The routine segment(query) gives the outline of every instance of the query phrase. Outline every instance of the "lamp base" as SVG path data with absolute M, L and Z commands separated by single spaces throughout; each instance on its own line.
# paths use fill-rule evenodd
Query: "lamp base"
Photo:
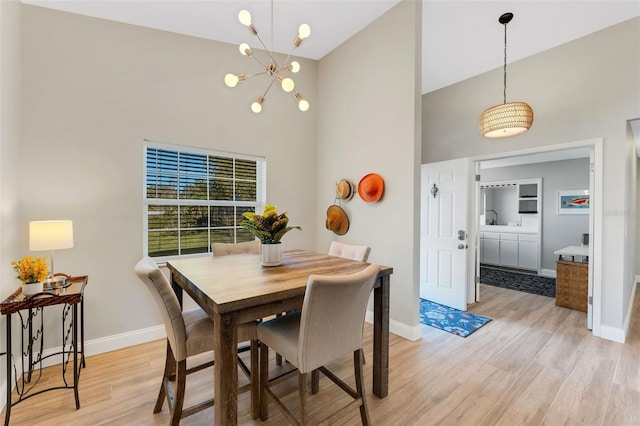
M 61 276 L 56 276 L 48 278 L 43 282 L 43 283 L 46 288 L 53 289 L 57 289 L 65 287 L 66 283 L 66 278 Z

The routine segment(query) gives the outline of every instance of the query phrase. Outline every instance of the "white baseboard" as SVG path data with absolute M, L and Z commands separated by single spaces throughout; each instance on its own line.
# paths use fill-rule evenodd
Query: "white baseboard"
M 631 296 L 627 308 L 624 323 L 622 328 L 613 327 L 605 325 L 601 325 L 601 333 L 600 337 L 621 343 L 625 343 L 629 330 L 634 301 L 638 284 L 640 280 L 640 276 L 635 276 L 631 292 Z
M 550 269 L 541 269 L 539 273 L 540 276 L 548 277 L 552 278 L 556 278 L 556 270 Z
M 412 327 L 398 321 L 390 319 L 389 324 L 389 329 L 390 333 L 392 333 L 411 341 L 419 340 L 422 336 L 421 331 L 421 326 L 419 325 Z M 365 320 L 368 323 L 373 324 L 374 319 L 373 312 L 368 310 L 366 313 Z
M 147 328 L 105 337 L 86 341 L 85 345 L 85 356 L 89 356 L 109 352 L 127 347 L 149 342 L 160 339 L 166 338 L 166 334 L 164 325 L 158 325 Z M 55 348 L 52 352 L 56 352 Z M 57 348 L 58 352 L 61 349 Z
M 625 343 L 626 334 L 623 328 L 614 327 L 605 325 L 601 325 L 600 330 L 600 337 L 609 340 L 621 343 Z

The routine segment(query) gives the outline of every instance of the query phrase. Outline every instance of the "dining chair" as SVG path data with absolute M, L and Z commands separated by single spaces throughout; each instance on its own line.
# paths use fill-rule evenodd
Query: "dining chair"
M 366 262 L 368 258 L 370 251 L 370 247 L 363 245 L 352 245 L 343 243 L 336 241 L 332 241 L 330 247 L 328 254 L 331 256 L 339 257 Z
M 214 256 L 219 256 L 241 254 L 259 254 L 260 250 L 260 240 L 253 240 L 253 241 L 237 243 L 212 243 L 212 252 Z
M 214 323 L 207 313 L 198 308 L 183 312 L 179 302 L 168 280 L 152 258 L 146 257 L 138 262 L 134 269 L 136 274 L 149 290 L 162 316 L 167 336 L 167 344 L 165 366 L 161 387 L 154 408 L 154 413 L 160 412 L 166 396 L 171 415 L 170 426 L 178 425 L 180 420 L 214 405 L 214 398 L 183 409 L 187 375 L 212 366 L 215 361 L 209 360 L 187 368 L 187 359 L 192 356 L 212 351 L 214 346 Z M 251 384 L 252 415 L 255 419 L 258 414 L 259 391 L 258 384 L 258 355 L 256 335 L 256 322 L 238 326 L 238 341 L 251 341 L 251 369 L 244 366 L 243 371 L 248 374 Z M 170 384 L 175 380 L 175 385 Z
M 347 410 L 355 406 L 359 407 L 362 422 L 365 426 L 370 423 L 364 388 L 362 356 L 364 318 L 370 293 L 380 269 L 380 265 L 372 264 L 362 271 L 348 275 L 311 275 L 308 280 L 301 311 L 260 323 L 257 327 L 257 335 L 260 342 L 260 418 L 267 421 L 269 399 L 273 400 L 290 422 L 302 425 L 308 424 L 307 401 L 307 382 L 309 373 L 319 370 L 355 400 L 321 421 L 312 423 L 331 423 Z M 270 347 L 282 354 L 297 369 L 300 407 L 300 419 L 296 417 L 275 394 L 268 377 L 268 359 Z M 353 357 L 356 390 L 355 390 L 325 367 L 329 363 L 339 359 L 350 352 Z

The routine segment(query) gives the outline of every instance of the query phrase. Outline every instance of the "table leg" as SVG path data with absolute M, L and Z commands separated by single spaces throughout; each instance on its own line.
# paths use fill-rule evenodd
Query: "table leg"
M 81 354 L 81 364 L 82 368 L 86 368 L 85 355 L 85 348 L 84 325 L 84 295 L 80 303 L 80 332 Z
M 214 369 L 215 378 L 214 382 L 215 406 L 215 416 L 214 423 L 217 425 L 237 425 L 237 400 L 238 384 L 237 351 L 237 323 L 235 318 L 230 315 L 215 315 L 213 319 L 215 324 L 215 331 L 216 337 L 214 345 L 214 356 L 215 360 Z
M 33 332 L 32 328 L 33 318 L 33 309 L 29 307 L 28 312 L 28 367 L 27 382 L 30 383 L 32 378 L 33 368 Z
M 6 395 L 5 420 L 4 425 L 8 426 L 10 417 L 12 402 L 12 369 L 11 371 L 12 364 L 11 360 L 12 358 L 11 319 L 11 313 L 6 316 L 6 386 Z
M 171 282 L 172 288 L 179 302 L 181 309 L 183 306 L 183 291 L 182 287 L 174 280 L 173 272 L 171 275 Z
M 78 386 L 79 378 L 78 353 L 78 329 L 77 325 L 78 315 L 78 303 L 73 304 L 72 310 L 73 318 L 72 334 L 73 354 L 73 364 L 74 386 L 74 393 L 75 399 L 76 409 L 80 409 L 79 392 Z
M 374 325 L 373 348 L 373 393 L 380 398 L 384 398 L 388 395 L 389 353 L 389 306 L 390 278 L 389 275 L 377 278 L 380 285 L 374 289 Z

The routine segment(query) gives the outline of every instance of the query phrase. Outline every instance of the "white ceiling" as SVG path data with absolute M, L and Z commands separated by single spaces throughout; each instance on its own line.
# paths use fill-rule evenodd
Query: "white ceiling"
M 514 12 L 514 19 L 508 26 L 508 63 L 515 61 L 626 20 L 640 15 L 640 0 L 581 0 L 493 1 L 423 0 L 423 63 L 422 94 L 427 93 L 501 66 L 503 62 L 504 29 L 497 19 L 504 12 Z M 311 34 L 294 53 L 298 56 L 313 59 L 320 59 L 395 5 L 400 0 L 273 0 L 202 0 L 22 0 L 24 3 L 210 39 L 233 43 L 253 42 L 248 30 L 237 21 L 237 14 L 240 9 L 247 9 L 251 12 L 254 24 L 269 49 L 288 54 L 300 23 L 308 23 L 312 30 Z

